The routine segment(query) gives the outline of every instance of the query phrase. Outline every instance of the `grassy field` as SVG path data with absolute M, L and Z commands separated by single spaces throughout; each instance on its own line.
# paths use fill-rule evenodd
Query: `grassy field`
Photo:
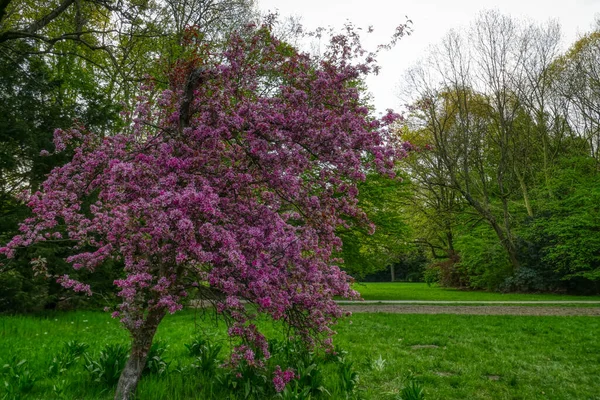
M 419 300 L 442 301 L 546 301 L 570 300 L 574 301 L 587 300 L 600 301 L 600 296 L 576 296 L 557 294 L 534 294 L 504 293 L 477 291 L 467 291 L 436 286 L 429 287 L 424 283 L 406 283 L 402 282 L 386 283 L 378 283 L 356 283 L 353 288 L 360 292 L 362 296 L 365 300 Z
M 428 399 L 572 399 L 600 400 L 600 342 L 596 339 L 600 328 L 600 319 L 591 317 L 544 317 L 358 314 L 338 325 L 336 343 L 348 352 L 347 358 L 360 376 L 355 398 L 396 400 L 404 383 L 409 376 L 422 383 Z M 24 399 L 111 399 L 111 389 L 93 382 L 83 367 L 83 358 L 63 372 L 49 373 L 52 361 L 66 341 L 75 339 L 89 344 L 88 353 L 95 354 L 108 343 L 127 343 L 127 334 L 108 315 L 98 312 L 71 312 L 32 317 L 0 317 L 0 365 L 14 365 L 21 360 L 27 360 L 26 367 L 37 379 L 31 392 Z M 193 362 L 184 346 L 199 331 L 228 347 L 229 343 L 223 334 L 223 326 L 218 327 L 208 318 L 200 318 L 196 311 L 186 311 L 166 318 L 156 337 L 168 346 L 163 358 L 170 360 L 169 372 L 162 376 L 149 375 L 143 378 L 139 388 L 138 400 L 206 398 L 195 376 L 178 372 Z M 326 386 L 338 369 L 325 365 L 323 372 Z M 264 321 L 263 326 L 270 336 L 279 336 L 278 327 Z M 341 399 L 335 389 L 329 388 L 332 395 L 317 398 Z M 0 382 L 9 379 L 6 366 L 0 374 Z M 0 387 L 0 399 L 4 395 Z

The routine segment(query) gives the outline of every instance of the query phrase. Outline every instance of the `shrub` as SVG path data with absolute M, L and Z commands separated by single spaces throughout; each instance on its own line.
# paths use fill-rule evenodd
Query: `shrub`
M 467 286 L 474 289 L 478 289 L 495 290 L 499 288 L 508 276 L 510 276 L 512 268 L 505 249 L 498 241 L 495 235 L 487 225 L 474 228 L 469 234 L 458 236 L 455 242 L 457 250 L 460 254 L 460 260 L 455 269 L 461 273 L 468 279 Z
M 469 277 L 461 267 L 460 260 L 461 262 L 460 256 L 456 253 L 452 253 L 448 259 L 431 264 L 425 269 L 424 276 L 425 281 L 430 285 L 434 283 L 437 283 L 445 287 L 469 287 Z

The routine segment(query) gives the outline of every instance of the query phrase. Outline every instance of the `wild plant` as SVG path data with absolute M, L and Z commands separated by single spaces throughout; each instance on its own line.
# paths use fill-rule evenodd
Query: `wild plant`
M 212 376 L 215 374 L 219 361 L 219 355 L 222 347 L 220 344 L 211 342 L 208 338 L 198 336 L 193 340 L 191 344 L 187 344 L 185 345 L 188 350 L 189 354 L 196 357 L 195 361 L 192 365 L 192 367 L 198 369 L 204 376 Z
M 3 398 L 10 399 L 17 398 L 23 394 L 29 393 L 33 388 L 37 378 L 30 370 L 27 360 L 23 360 L 17 361 L 16 355 L 14 356 L 9 364 L 5 364 L 2 369 L 2 373 L 4 380 L 5 394 Z
M 165 360 L 163 356 L 168 347 L 163 341 L 158 340 L 153 342 L 150 348 L 148 353 L 145 367 L 143 372 L 161 376 L 167 373 L 170 363 Z
M 90 375 L 93 381 L 112 387 L 118 382 L 121 373 L 124 367 L 128 357 L 129 350 L 128 346 L 121 344 L 110 344 L 101 350 L 97 359 L 92 358 L 88 353 L 84 353 L 85 362 L 84 367 Z
M 49 374 L 53 375 L 64 372 L 77 362 L 81 356 L 89 346 L 86 343 L 75 340 L 70 340 L 72 341 L 65 342 L 61 350 L 50 362 L 48 369 Z
M 417 379 L 410 373 L 404 380 L 405 382 L 403 387 L 397 400 L 425 400 L 425 392 L 421 382 Z
M 379 358 L 372 361 L 371 364 L 371 369 L 372 369 L 378 372 L 382 372 L 385 368 L 385 366 L 387 362 L 385 359 L 384 360 L 380 354 L 379 357 Z
M 339 371 L 340 383 L 342 391 L 348 395 L 354 393 L 359 382 L 359 375 L 355 370 L 353 366 L 353 362 L 348 360 L 344 357 L 339 364 Z

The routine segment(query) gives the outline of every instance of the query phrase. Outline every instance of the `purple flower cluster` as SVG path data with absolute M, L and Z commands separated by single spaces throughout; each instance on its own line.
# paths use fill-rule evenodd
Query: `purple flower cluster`
M 276 366 L 276 368 L 272 375 L 274 375 L 273 380 L 272 379 L 276 392 L 282 392 L 287 384 L 287 383 L 296 378 L 296 375 L 293 370 L 289 369 L 282 371 L 280 366 Z

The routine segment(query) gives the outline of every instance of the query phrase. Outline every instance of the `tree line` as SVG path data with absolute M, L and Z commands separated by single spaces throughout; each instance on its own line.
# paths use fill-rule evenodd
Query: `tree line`
M 409 218 L 404 221 L 411 228 L 410 241 L 428 251 L 430 262 L 424 272 L 425 279 L 456 287 L 528 291 L 567 290 L 581 292 L 598 292 L 600 275 L 600 177 L 599 173 L 600 159 L 600 24 L 562 52 L 560 26 L 555 20 L 540 24 L 518 20 L 495 11 L 485 11 L 467 28 L 450 32 L 415 66 L 406 73 L 402 86 L 407 108 L 406 118 L 398 129 L 401 136 L 420 149 L 399 167 L 405 172 L 410 188 L 401 209 Z

